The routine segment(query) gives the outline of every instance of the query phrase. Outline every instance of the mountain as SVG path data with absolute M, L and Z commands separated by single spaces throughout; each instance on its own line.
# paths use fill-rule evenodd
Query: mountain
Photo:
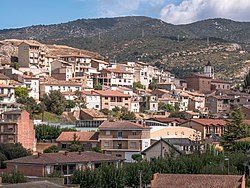
M 63 44 L 82 49 L 97 52 L 108 58 L 113 58 L 120 62 L 129 60 L 132 61 L 139 59 L 147 62 L 154 63 L 160 61 L 164 63 L 164 68 L 182 76 L 179 72 L 189 72 L 189 67 L 192 72 L 192 70 L 199 71 L 199 66 L 202 66 L 209 60 L 219 65 L 218 70 L 219 73 L 223 72 L 223 66 L 230 64 L 229 68 L 234 68 L 233 70 L 241 71 L 242 65 L 246 66 L 245 61 L 248 60 L 249 55 L 248 53 L 250 41 L 250 22 L 237 22 L 225 19 L 211 19 L 184 25 L 175 25 L 163 22 L 161 20 L 138 16 L 138 17 L 103 18 L 97 19 L 81 19 L 65 23 L 49 25 L 40 25 L 14 29 L 8 29 L 0 30 L 0 40 L 15 38 L 16 39 L 33 39 L 43 43 L 52 44 Z M 240 46 L 230 52 L 225 50 L 232 47 L 232 43 L 238 43 Z M 222 78 L 225 74 L 229 78 L 232 74 L 223 73 Z M 239 55 L 239 51 L 243 49 L 243 55 Z M 215 48 L 210 52 L 208 48 Z M 204 52 L 209 54 L 201 55 Z M 202 56 L 197 57 L 197 53 Z M 178 56 L 173 55 L 177 52 Z

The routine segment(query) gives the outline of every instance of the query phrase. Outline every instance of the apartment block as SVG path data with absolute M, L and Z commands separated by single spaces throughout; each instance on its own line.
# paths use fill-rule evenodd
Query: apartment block
M 150 146 L 150 130 L 151 128 L 147 126 L 127 121 L 104 121 L 99 127 L 100 132 L 99 133 L 99 139 L 102 152 L 108 155 L 124 158 L 128 162 L 132 162 L 132 155 L 134 154 L 138 154 L 143 150 Z
M 118 91 L 112 91 L 104 90 L 106 91 L 100 90 L 94 90 L 91 92 L 100 95 L 101 103 L 100 109 L 106 109 L 111 110 L 116 107 L 122 108 L 123 107 L 127 108 L 130 112 L 131 108 L 131 96 Z
M 16 111 L 12 111 L 4 112 L 2 121 L 0 123 L 0 142 L 3 143 L 21 143 L 24 148 L 34 151 L 36 150 L 36 145 L 35 132 L 33 120 L 30 119 L 29 115 L 30 115 L 27 111 L 15 110 Z

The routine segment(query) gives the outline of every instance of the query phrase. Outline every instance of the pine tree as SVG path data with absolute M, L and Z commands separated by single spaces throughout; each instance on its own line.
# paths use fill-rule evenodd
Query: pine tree
M 240 106 L 236 106 L 231 114 L 231 119 L 227 124 L 227 126 L 224 134 L 222 137 L 223 141 L 223 145 L 226 150 L 232 150 L 232 148 L 234 141 L 239 139 L 241 138 L 248 137 L 249 135 L 249 128 L 247 124 L 245 123 L 244 122 L 244 118 L 242 114 Z

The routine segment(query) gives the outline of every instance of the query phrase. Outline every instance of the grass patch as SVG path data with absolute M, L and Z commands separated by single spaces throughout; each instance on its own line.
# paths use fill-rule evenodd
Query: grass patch
M 45 110 L 44 115 L 44 120 L 42 121 L 47 122 L 59 123 L 64 121 L 63 117 L 49 112 L 47 112 Z M 40 120 L 42 119 L 42 114 L 40 113 L 38 114 L 34 114 L 33 119 Z

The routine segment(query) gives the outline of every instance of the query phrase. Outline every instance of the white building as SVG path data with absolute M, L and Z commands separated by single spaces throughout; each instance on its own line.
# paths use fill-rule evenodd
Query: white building
M 81 91 L 84 99 L 86 103 L 86 105 L 88 109 L 92 109 L 101 110 L 101 102 L 100 95 L 97 94 L 93 92 L 89 91 Z
M 39 82 L 40 84 L 39 80 L 40 79 L 36 77 L 23 75 L 22 78 L 23 76 L 23 84 L 28 90 L 29 97 L 33 97 L 35 100 L 39 100 L 39 85 L 40 87 Z

